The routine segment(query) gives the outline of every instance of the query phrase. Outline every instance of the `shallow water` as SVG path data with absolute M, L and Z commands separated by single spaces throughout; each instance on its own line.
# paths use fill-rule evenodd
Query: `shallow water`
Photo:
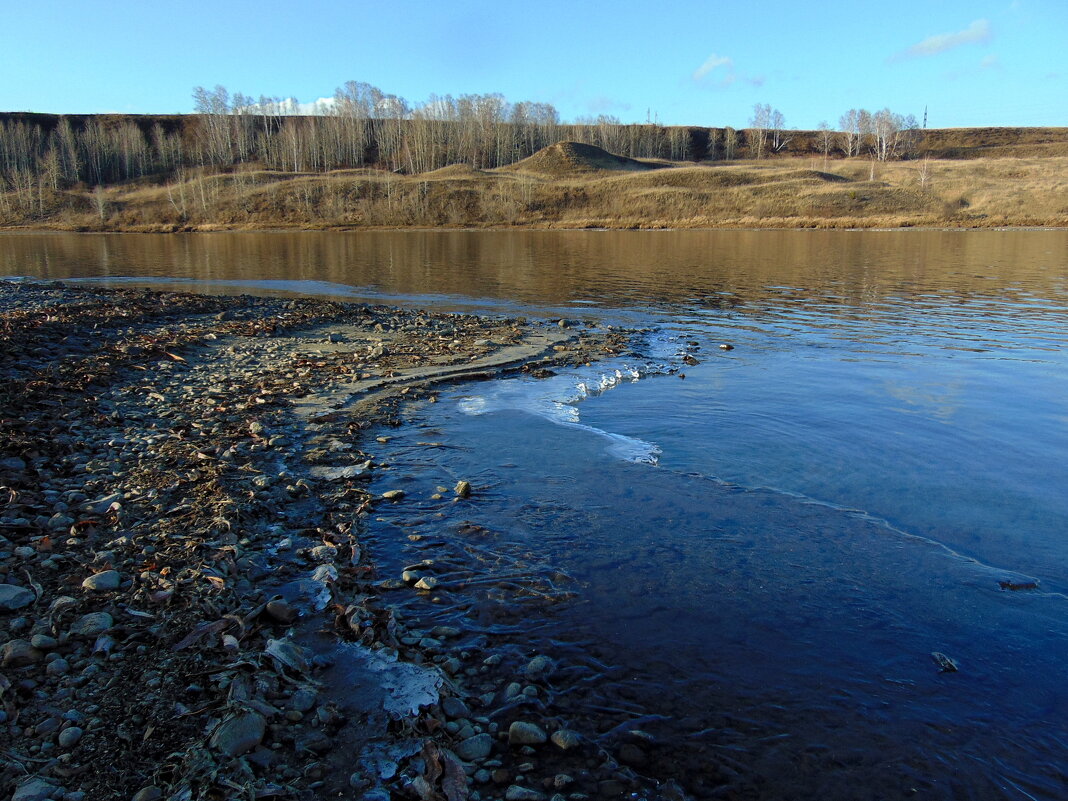
M 597 709 L 633 714 L 656 739 L 659 776 L 678 775 L 700 796 L 725 786 L 746 798 L 1065 798 L 1068 612 L 1068 232 L 552 232 L 215 235 L 163 237 L 34 235 L 0 237 L 0 273 L 49 277 L 138 277 L 205 291 L 300 292 L 627 323 L 651 328 L 632 355 L 543 381 L 517 379 L 448 390 L 437 404 L 409 409 L 411 424 L 376 455 L 394 465 L 381 484 L 406 488 L 410 501 L 382 512 L 369 534 L 385 573 L 428 556 L 456 566 L 449 605 L 409 604 L 409 614 L 430 621 L 464 619 L 479 642 L 511 641 L 591 668 L 600 679 L 565 711 L 593 727 L 613 718 Z M 462 477 L 477 487 L 470 502 L 431 501 L 435 488 Z M 959 673 L 939 673 L 932 651 L 957 660 Z

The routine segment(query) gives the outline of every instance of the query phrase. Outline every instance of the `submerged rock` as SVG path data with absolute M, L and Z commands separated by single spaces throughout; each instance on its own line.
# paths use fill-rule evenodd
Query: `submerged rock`
M 551 736 L 551 741 L 559 748 L 566 751 L 578 747 L 581 743 L 581 738 L 576 732 L 565 729 L 555 731 Z
M 507 788 L 505 795 L 506 801 L 543 801 L 546 797 L 543 793 L 517 785 L 512 785 Z
M 508 741 L 510 745 L 536 745 L 545 743 L 548 739 L 546 732 L 540 727 L 533 723 L 522 721 L 516 721 L 511 724 L 508 733 Z

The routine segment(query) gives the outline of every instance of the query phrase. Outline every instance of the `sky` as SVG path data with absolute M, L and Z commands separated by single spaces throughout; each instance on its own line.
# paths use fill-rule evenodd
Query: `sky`
M 552 102 L 565 121 L 606 114 L 625 122 L 746 127 L 758 102 L 782 111 L 788 128 L 814 129 L 824 120 L 833 126 L 848 108 L 889 109 L 922 120 L 926 107 L 929 127 L 1016 126 L 1068 126 L 1068 2 L 1061 0 L 896 0 L 892 3 L 706 0 L 656 4 L 647 2 L 459 0 L 373 2 L 334 0 L 182 0 L 0 0 L 0 110 L 60 113 L 192 113 L 194 86 L 313 102 L 350 80 L 363 81 L 420 106 L 432 95 L 502 93 L 508 101 Z

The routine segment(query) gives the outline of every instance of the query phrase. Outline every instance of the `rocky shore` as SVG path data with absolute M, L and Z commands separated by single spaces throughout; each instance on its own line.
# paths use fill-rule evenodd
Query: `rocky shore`
M 626 334 L 575 323 L 552 324 L 305 299 L 210 296 L 0 281 L 0 795 L 22 801 L 98 799 L 192 799 L 329 798 L 508 799 L 615 797 L 634 785 L 565 721 L 538 717 L 539 699 L 557 666 L 536 653 L 519 665 L 462 646 L 462 630 L 443 625 L 427 632 L 406 626 L 389 592 L 434 593 L 434 572 L 415 565 L 401 577 L 380 576 L 361 542 L 362 521 L 379 506 L 404 502 L 401 490 L 370 493 L 367 482 L 387 468 L 375 453 L 403 403 L 432 401 L 441 382 L 493 377 L 511 370 L 546 375 L 556 365 L 584 363 L 627 348 Z M 463 479 L 442 494 L 463 499 L 473 488 Z

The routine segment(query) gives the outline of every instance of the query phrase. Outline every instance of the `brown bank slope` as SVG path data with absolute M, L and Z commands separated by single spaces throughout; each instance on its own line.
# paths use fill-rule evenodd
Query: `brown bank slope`
M 314 229 L 384 227 L 723 228 L 751 227 L 806 228 L 1068 226 L 1068 136 L 1046 136 L 1041 143 L 1014 144 L 1003 128 L 968 148 L 952 136 L 930 137 L 931 153 L 956 157 L 883 162 L 803 156 L 694 163 L 627 159 L 593 146 L 572 142 L 558 143 L 510 166 L 481 171 L 459 164 L 413 176 L 371 169 L 310 173 L 269 171 L 250 165 L 226 172 L 190 171 L 160 184 L 143 180 L 92 190 L 38 188 L 18 204 L 9 194 L 0 200 L 1 227 L 76 230 L 158 231 L 285 228 Z

